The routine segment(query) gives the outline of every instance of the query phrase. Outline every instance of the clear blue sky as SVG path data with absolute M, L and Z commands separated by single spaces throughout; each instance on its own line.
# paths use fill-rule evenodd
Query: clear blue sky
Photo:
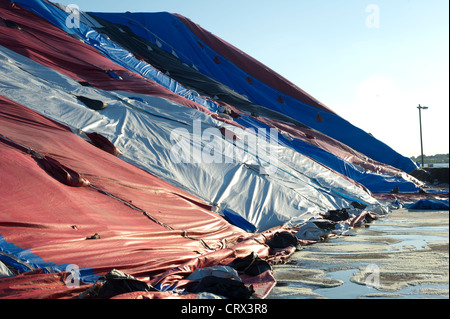
M 405 156 L 420 155 L 419 117 L 417 107 L 421 104 L 430 107 L 423 114 L 424 140 L 425 154 L 449 153 L 449 4 L 448 0 L 265 0 L 167 0 L 163 1 L 147 0 L 113 0 L 103 1 L 81 0 L 53 0 L 65 4 L 76 4 L 84 11 L 113 12 L 154 12 L 165 11 L 184 15 L 211 32 L 229 42 L 267 65 L 309 93 L 355 125 L 372 134 Z

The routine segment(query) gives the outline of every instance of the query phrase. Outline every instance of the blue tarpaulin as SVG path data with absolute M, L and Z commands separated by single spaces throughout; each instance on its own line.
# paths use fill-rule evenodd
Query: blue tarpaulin
M 444 200 L 432 199 L 422 199 L 408 206 L 408 209 L 425 210 L 449 210 L 449 199 Z
M 48 3 L 36 0 L 30 1 L 19 0 L 17 2 L 48 20 L 63 30 L 69 33 L 76 33 L 87 43 L 109 58 L 124 67 L 148 78 L 184 97 L 200 104 L 215 112 L 218 106 L 214 102 L 204 99 L 157 70 L 150 65 L 137 59 L 131 54 L 100 33 L 82 23 L 76 28 L 68 28 L 66 22 L 69 14 Z M 93 16 L 97 16 L 113 22 L 128 25 L 136 34 L 157 44 L 167 51 L 172 52 L 176 51 L 178 56 L 186 61 L 191 58 L 185 55 L 191 55 L 194 48 L 187 46 L 183 47 L 178 46 L 187 41 L 199 41 L 191 31 L 175 16 L 165 13 L 126 14 L 92 13 Z M 416 192 L 420 189 L 416 184 L 397 176 L 382 175 L 365 170 L 334 155 L 325 150 L 300 140 L 296 139 L 289 141 L 281 137 L 283 144 L 362 184 L 372 192 L 377 193 L 391 192 L 397 186 L 400 192 Z M 234 72 L 227 75 L 219 69 L 214 71 L 208 67 L 205 71 L 211 77 L 219 76 L 217 80 L 222 81 L 231 87 L 235 86 L 241 77 L 239 73 L 244 72 L 225 59 L 221 59 L 221 66 L 215 66 L 215 62 L 211 67 L 223 67 L 222 63 L 229 63 L 228 68 Z M 293 116 L 290 112 L 291 107 L 283 107 L 286 109 L 275 109 L 307 124 L 308 114 L 314 119 L 313 124 L 317 124 L 316 117 L 316 108 L 298 100 L 291 98 L 293 105 L 299 103 L 306 108 L 298 111 L 298 116 Z M 265 106 L 273 97 L 261 95 L 275 90 L 261 82 L 259 88 L 256 79 L 251 86 L 254 91 L 251 95 L 256 97 L 255 101 Z M 339 121 L 343 120 L 345 125 L 327 123 L 327 126 L 339 126 L 339 129 L 332 129 L 333 134 L 325 133 L 331 136 L 350 129 L 352 125 L 335 114 L 321 110 L 322 118 L 330 116 Z M 356 127 L 354 131 L 348 131 L 348 140 L 355 144 L 357 139 L 363 144 L 373 145 L 374 141 L 361 142 L 367 138 L 372 139 L 372 137 Z M 246 116 L 238 122 L 246 127 L 256 129 L 267 126 Z M 191 61 L 196 67 L 206 63 L 200 56 L 199 60 Z M 155 21 L 168 25 L 166 34 L 162 28 Z M 176 36 L 180 38 L 171 45 L 168 41 Z M 376 154 L 382 153 L 383 147 L 377 149 Z M 276 102 L 274 106 L 279 107 L 283 104 Z M 248 82 L 246 81 L 242 85 L 248 88 Z M 205 52 L 206 43 L 200 51 Z M 241 88 L 233 87 L 239 91 Z M 288 96 L 283 100 L 289 100 Z M 175 31 L 171 29 L 175 26 Z M 210 54 L 215 54 L 212 50 Z M 385 163 L 389 161 L 380 161 Z M 394 158 L 398 158 L 395 154 Z
M 409 173 L 417 168 L 416 164 L 408 158 L 403 156 L 379 140 L 352 124 L 333 112 L 329 112 L 308 104 L 276 90 L 267 84 L 254 78 L 201 41 L 177 16 L 167 13 L 89 13 L 115 23 L 126 25 L 138 35 L 156 44 L 168 52 L 174 52 L 186 63 L 198 69 L 203 73 L 216 80 L 228 86 L 248 98 L 255 103 L 289 116 L 315 129 L 340 141 L 373 159 L 400 169 Z M 252 77 L 252 85 L 247 81 L 248 77 Z M 216 62 L 218 56 L 220 63 Z

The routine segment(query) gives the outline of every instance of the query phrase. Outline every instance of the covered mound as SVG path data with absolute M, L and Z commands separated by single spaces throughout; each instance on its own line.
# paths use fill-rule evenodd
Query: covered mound
M 425 185 L 407 173 L 415 168 L 415 164 L 340 117 L 329 108 L 257 61 L 183 17 L 166 13 L 114 14 L 76 12 L 81 21 L 74 25 L 66 23 L 73 13 L 67 7 L 42 0 L 0 1 L 0 298 L 196 298 L 205 294 L 229 298 L 265 298 L 275 284 L 271 265 L 285 260 L 303 245 L 319 242 L 330 235 L 343 234 L 389 212 L 389 207 L 376 199 L 406 194 L 418 196 L 424 193 Z

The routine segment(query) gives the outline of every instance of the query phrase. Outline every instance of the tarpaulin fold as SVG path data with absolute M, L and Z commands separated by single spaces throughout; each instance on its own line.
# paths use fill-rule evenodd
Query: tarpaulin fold
M 385 145 L 349 123 L 299 88 L 238 49 L 209 33 L 182 16 L 165 13 L 149 14 L 88 14 L 43 0 L 0 1 L 0 298 L 73 298 L 84 296 L 99 278 L 116 271 L 133 282 L 105 297 L 124 298 L 151 298 L 184 297 L 178 293 L 192 284 L 188 278 L 195 270 L 247 261 L 257 263 L 258 267 L 241 270 L 239 274 L 249 292 L 265 298 L 276 283 L 268 262 L 283 261 L 300 248 L 299 243 L 307 244 L 318 240 L 299 239 L 294 236 L 297 228 L 314 218 L 340 218 L 334 231 L 343 233 L 389 210 L 373 196 L 373 192 L 423 192 L 421 183 L 404 172 L 411 169 L 410 162 Z M 338 214 L 352 205 L 355 215 Z M 80 24 L 66 20 L 79 12 Z M 262 153 L 260 146 L 274 140 Z M 214 278 L 212 285 L 223 285 Z
M 354 149 L 378 161 L 398 168 L 409 173 L 417 168 L 416 164 L 409 159 L 399 154 L 385 144 L 344 119 L 298 88 L 266 67 L 262 65 L 244 53 L 181 16 L 167 13 L 105 13 L 93 12 L 89 14 L 112 22 L 128 26 L 138 35 L 154 43 L 160 43 L 161 48 L 169 52 L 176 51 L 179 58 L 189 65 L 194 66 L 204 74 L 229 87 L 239 93 L 248 97 L 250 101 L 288 116 L 300 122 L 332 137 L 348 145 Z M 259 72 L 260 80 L 250 72 Z M 279 90 L 290 89 L 289 95 Z M 250 75 L 253 79 L 251 84 L 246 80 Z M 316 121 L 319 113 L 322 121 Z M 220 59 L 220 64 L 215 62 L 216 58 Z M 245 66 L 255 66 L 248 70 Z
M 364 185 L 372 192 L 389 192 L 397 186 L 401 192 L 413 192 L 419 190 L 420 182 L 400 170 L 382 163 L 376 162 L 345 145 L 319 132 L 309 128 L 296 121 L 277 112 L 270 112 L 266 108 L 254 104 L 246 98 L 219 82 L 201 73 L 180 60 L 177 56 L 162 49 L 157 45 L 133 33 L 128 26 L 111 23 L 96 16 L 92 16 L 99 24 L 96 30 L 107 35 L 118 44 L 124 47 L 136 56 L 150 63 L 164 73 L 169 72 L 170 76 L 182 84 L 208 96 L 217 98 L 247 112 L 257 111 L 258 115 L 254 120 L 243 114 L 236 120 L 239 124 L 255 130 L 266 125 L 277 128 L 281 132 L 295 138 L 291 143 L 287 142 L 285 144 L 344 175 Z M 296 125 L 283 122 L 281 120 L 296 123 Z M 384 176 L 382 173 L 393 176 Z
M 249 144 L 247 148 L 232 139 L 224 139 L 219 128 L 224 126 L 202 112 L 157 97 L 120 91 L 105 91 L 83 86 L 54 71 L 9 51 L 5 51 L 11 63 L 5 63 L 0 71 L 7 76 L 9 85 L 15 85 L 14 89 L 5 88 L 0 91 L 24 105 L 68 125 L 76 132 L 96 132 L 107 138 L 123 152 L 122 158 L 153 173 L 201 198 L 211 205 L 217 203 L 221 207 L 220 212 L 225 210 L 242 218 L 259 232 L 282 224 L 294 217 L 303 216 L 307 219 L 320 211 L 345 207 L 355 200 L 369 205 L 380 206 L 362 186 L 337 174 L 333 171 L 290 149 L 275 144 L 273 151 L 268 152 L 264 157 L 258 156 L 258 145 Z M 82 90 L 84 95 L 108 102 L 109 107 L 101 111 L 95 111 L 83 105 L 70 101 L 70 90 Z M 221 144 L 222 152 L 222 162 L 202 163 L 205 145 Z M 229 130 L 234 130 L 243 141 L 248 140 L 258 132 L 243 130 L 238 132 L 236 126 L 225 126 Z M 173 161 L 174 146 L 181 150 L 188 150 L 185 161 Z M 249 168 L 254 166 L 268 169 L 273 168 L 275 174 L 267 176 Z M 35 95 L 42 96 L 39 104 L 32 99 Z M 30 81 L 26 87 L 20 87 L 24 80 Z M 46 98 L 51 90 L 52 98 Z M 30 73 L 37 76 L 30 79 Z M 211 136 L 204 134 L 214 132 Z
M 69 265 L 74 265 L 91 279 L 93 274 L 102 275 L 112 269 L 121 269 L 133 275 L 153 277 L 199 256 L 216 251 L 222 257 L 221 250 L 235 245 L 235 240 L 240 239 L 239 249 L 230 251 L 236 254 L 265 251 L 264 245 L 251 240 L 246 248 L 246 239 L 249 235 L 227 222 L 219 216 L 205 209 L 205 204 L 191 195 L 122 160 L 99 149 L 77 136 L 67 127 L 46 118 L 35 112 L 0 96 L 0 134 L 8 139 L 0 138 L 1 185 L 0 192 L 2 200 L 0 204 L 0 260 L 14 266 L 30 284 L 41 277 L 47 284 L 35 282 L 36 288 L 31 290 L 18 290 L 14 295 L 12 288 L 19 283 L 20 278 L 0 281 L 1 296 L 32 298 L 37 297 L 70 297 L 74 292 L 61 281 L 61 277 L 52 272 L 65 272 Z M 24 147 L 44 155 L 50 154 L 64 165 L 76 168 L 83 176 L 88 176 L 95 188 L 88 187 L 74 188 L 59 182 L 43 170 Z M 95 233 L 100 234 L 97 240 L 86 240 Z M 106 191 L 117 197 L 105 196 Z M 13 147 L 12 143 L 18 143 L 19 148 Z M 20 264 L 29 265 L 21 269 Z M 164 224 L 156 223 L 155 218 Z M 155 219 L 149 218 L 144 211 Z M 85 271 L 90 269 L 91 276 Z M 170 225 L 169 229 L 163 225 Z

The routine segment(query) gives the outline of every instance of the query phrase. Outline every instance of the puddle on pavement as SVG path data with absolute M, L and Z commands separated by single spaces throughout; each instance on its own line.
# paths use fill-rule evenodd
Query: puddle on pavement
M 448 233 L 449 230 L 448 225 L 442 226 L 404 226 L 386 225 L 374 223 L 370 228 L 371 231 L 375 231 L 377 233 L 376 237 L 380 236 L 393 239 L 397 242 L 389 244 L 389 250 L 408 249 L 416 249 L 418 250 L 426 248 L 427 244 L 431 242 L 449 242 Z M 371 237 L 376 235 L 367 235 Z
M 389 237 L 400 241 L 390 245 L 393 249 L 416 249 L 418 250 L 426 248 L 427 244 L 431 242 L 437 242 L 444 241 L 448 242 L 448 237 L 434 236 L 426 236 L 418 234 L 419 235 L 389 235 Z
M 312 291 L 326 298 L 333 299 L 355 299 L 365 294 L 372 293 L 376 292 L 376 290 L 367 286 L 361 285 L 354 283 L 350 280 L 353 276 L 359 270 L 355 269 L 349 269 L 347 270 L 341 270 L 334 272 L 330 272 L 325 276 L 331 279 L 338 280 L 343 282 L 343 284 L 337 287 L 332 288 L 318 289 Z
M 372 287 L 355 283 L 351 281 L 352 276 L 360 270 L 356 269 L 346 269 L 348 270 L 343 270 L 327 273 L 326 277 L 335 280 L 343 282 L 343 284 L 337 287 L 329 288 L 322 288 L 313 290 L 314 293 L 329 299 L 339 299 L 378 298 L 388 298 L 409 299 L 426 298 L 431 297 L 434 299 L 444 299 L 448 298 L 449 285 L 428 285 L 410 286 L 394 292 L 382 292 Z M 428 292 L 432 292 L 432 296 L 428 296 Z
M 401 211 L 394 219 L 383 219 L 376 221 L 367 228 L 359 230 L 355 237 L 341 237 L 330 239 L 329 243 L 317 244 L 298 253 L 294 258 L 297 262 L 297 267 L 304 269 L 314 269 L 318 272 L 317 276 L 307 276 L 310 278 L 292 278 L 291 273 L 287 268 L 283 273 L 284 286 L 275 291 L 274 297 L 291 299 L 310 298 L 349 299 L 367 298 L 374 299 L 412 299 L 425 298 L 442 299 L 449 298 L 448 271 L 448 219 L 437 218 L 433 219 L 428 214 L 418 215 L 409 215 L 411 219 L 400 220 Z M 378 290 L 365 285 L 363 281 L 358 283 L 358 273 L 373 260 L 383 271 L 381 275 L 384 285 Z M 395 276 L 393 280 L 385 276 Z M 331 284 L 325 287 L 324 283 Z M 399 283 L 394 282 L 398 279 Z
M 413 230 L 416 232 L 429 232 L 438 233 L 447 232 L 448 230 L 448 226 L 408 226 L 410 227 L 405 226 L 383 225 L 384 224 L 372 223 L 369 228 L 372 230 L 380 231 L 385 232 L 400 232 L 405 231 L 407 232 Z

